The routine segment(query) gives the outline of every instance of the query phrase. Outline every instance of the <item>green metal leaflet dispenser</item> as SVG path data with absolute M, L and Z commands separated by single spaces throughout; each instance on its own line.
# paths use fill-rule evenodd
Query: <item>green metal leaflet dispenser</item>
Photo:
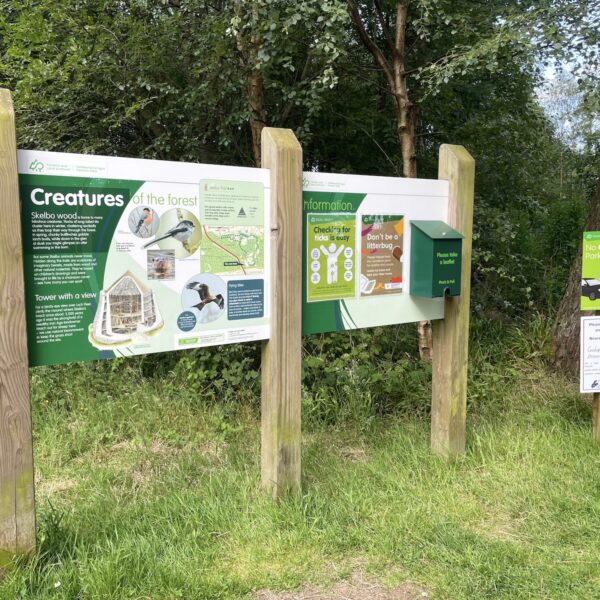
M 410 277 L 410 294 L 415 296 L 428 297 L 459 296 L 461 292 L 461 278 L 462 240 L 464 236 L 442 221 L 411 221 L 411 254 Z

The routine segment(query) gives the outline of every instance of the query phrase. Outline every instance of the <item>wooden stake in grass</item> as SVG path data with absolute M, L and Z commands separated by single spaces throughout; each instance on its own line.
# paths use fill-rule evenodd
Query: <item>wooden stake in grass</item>
M 29 390 L 27 344 L 25 316 L 23 268 L 14 112 L 11 96 L 8 90 L 0 89 L 0 197 L 2 214 L 0 220 L 0 569 L 8 565 L 14 555 L 33 552 L 35 548 L 34 482 L 32 444 L 31 413 Z
M 431 445 L 433 451 L 445 456 L 457 456 L 465 451 L 468 343 L 469 330 L 470 290 L 475 161 L 462 146 L 441 145 L 439 159 L 439 179 L 449 180 L 448 224 L 464 235 L 461 270 L 461 296 L 445 298 L 444 319 L 433 321 L 433 351 Z
M 270 339 L 263 344 L 262 359 L 262 435 L 261 466 L 262 484 L 277 500 L 284 492 L 300 490 L 301 438 L 301 366 L 302 230 L 302 148 L 291 130 L 271 128 L 264 128 L 262 132 L 262 166 L 270 169 L 271 194 L 270 211 L 271 235 L 271 330 Z
M 593 436 L 596 441 L 600 441 L 600 393 L 594 393 L 592 402 L 593 414 Z

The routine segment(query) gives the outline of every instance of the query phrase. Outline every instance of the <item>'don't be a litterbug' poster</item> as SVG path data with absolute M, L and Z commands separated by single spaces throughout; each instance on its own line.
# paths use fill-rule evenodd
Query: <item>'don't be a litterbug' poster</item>
M 361 216 L 361 267 L 360 290 L 361 296 L 400 293 L 403 287 L 402 270 L 404 218 L 399 215 L 380 215 L 366 214 Z

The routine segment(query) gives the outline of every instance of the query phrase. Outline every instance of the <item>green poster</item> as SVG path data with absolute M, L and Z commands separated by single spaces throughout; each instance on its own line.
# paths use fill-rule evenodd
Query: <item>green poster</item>
M 314 302 L 356 297 L 356 262 L 355 247 L 356 233 L 355 214 L 331 213 L 327 214 L 309 213 L 307 217 L 307 302 Z
M 582 267 L 581 310 L 600 310 L 600 232 L 584 232 L 583 238 L 582 255 Z

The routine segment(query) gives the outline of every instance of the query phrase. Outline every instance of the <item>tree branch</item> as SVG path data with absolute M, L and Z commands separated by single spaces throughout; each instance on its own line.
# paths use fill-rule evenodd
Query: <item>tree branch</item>
M 357 4 L 354 0 L 348 0 L 348 5 L 351 19 L 362 42 L 373 56 L 383 71 L 388 81 L 393 95 L 395 95 L 394 88 L 394 77 L 391 69 L 382 51 L 368 34 L 365 29 L 364 24 L 360 16 Z
M 383 34 L 386 42 L 392 54 L 394 50 L 394 45 L 392 40 L 392 36 L 387 21 L 384 17 L 383 9 L 380 0 L 373 0 L 373 2 L 379 22 L 380 22 Z

